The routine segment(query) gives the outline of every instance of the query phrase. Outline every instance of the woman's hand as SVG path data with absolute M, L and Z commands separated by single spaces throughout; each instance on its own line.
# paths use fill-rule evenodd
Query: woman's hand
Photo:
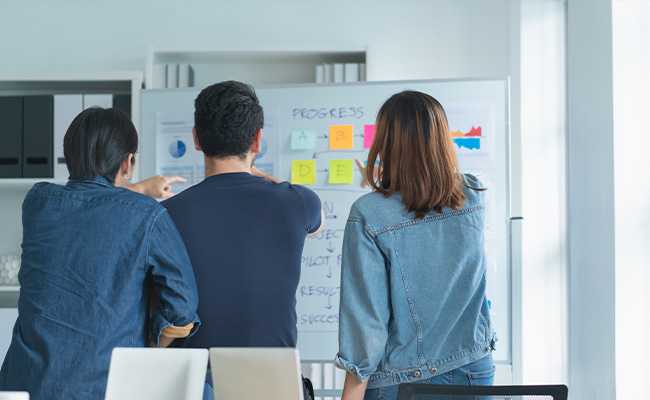
M 362 176 L 362 181 L 361 186 L 362 188 L 366 188 L 369 184 L 369 183 L 366 178 L 366 167 L 363 163 L 359 158 L 355 158 L 355 161 L 357 165 Z M 378 178 L 379 168 L 377 165 L 373 170 L 373 178 L 376 182 Z
M 126 185 L 125 187 L 130 190 L 158 199 L 160 198 L 164 199 L 172 197 L 175 194 L 171 192 L 171 184 L 177 182 L 185 183 L 186 179 L 176 175 L 167 177 L 159 175 L 135 183 Z

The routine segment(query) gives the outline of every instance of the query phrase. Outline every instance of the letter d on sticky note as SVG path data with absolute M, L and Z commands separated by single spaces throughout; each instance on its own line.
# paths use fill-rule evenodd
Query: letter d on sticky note
M 292 166 L 291 179 L 293 184 L 311 184 L 315 183 L 315 177 L 316 173 L 315 160 L 306 160 L 302 161 L 293 161 Z

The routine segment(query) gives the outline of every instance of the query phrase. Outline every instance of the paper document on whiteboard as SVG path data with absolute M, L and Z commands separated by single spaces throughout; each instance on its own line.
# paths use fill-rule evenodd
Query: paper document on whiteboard
M 172 184 L 172 192 L 177 193 L 203 180 L 205 174 L 204 170 L 203 153 L 195 149 L 192 132 L 194 121 L 192 113 L 181 113 L 160 112 L 156 113 L 156 173 L 166 176 L 177 175 L 185 178 L 188 182 Z

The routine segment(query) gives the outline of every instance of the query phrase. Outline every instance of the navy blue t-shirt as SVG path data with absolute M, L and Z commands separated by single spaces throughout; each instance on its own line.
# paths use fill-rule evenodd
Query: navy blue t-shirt
M 316 194 L 305 187 L 284 182 L 278 184 L 247 173 L 228 173 L 215 175 L 163 202 L 184 240 L 195 274 L 199 296 L 198 314 L 203 324 L 191 338 L 174 341 L 174 346 L 199 348 L 220 347 L 295 347 L 297 339 L 296 292 L 300 277 L 301 257 L 306 235 L 317 230 L 321 223 L 321 202 Z

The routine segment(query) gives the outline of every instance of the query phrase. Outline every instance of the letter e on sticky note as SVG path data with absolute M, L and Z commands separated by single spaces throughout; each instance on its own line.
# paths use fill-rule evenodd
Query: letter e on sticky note
M 354 145 L 353 125 L 332 125 L 329 130 L 330 138 L 330 149 L 352 149 Z
M 329 169 L 329 184 L 344 184 L 353 182 L 353 160 L 330 160 Z
M 291 179 L 293 184 L 314 184 L 315 182 L 316 171 L 315 160 L 305 160 L 303 161 L 293 161 L 292 164 Z

